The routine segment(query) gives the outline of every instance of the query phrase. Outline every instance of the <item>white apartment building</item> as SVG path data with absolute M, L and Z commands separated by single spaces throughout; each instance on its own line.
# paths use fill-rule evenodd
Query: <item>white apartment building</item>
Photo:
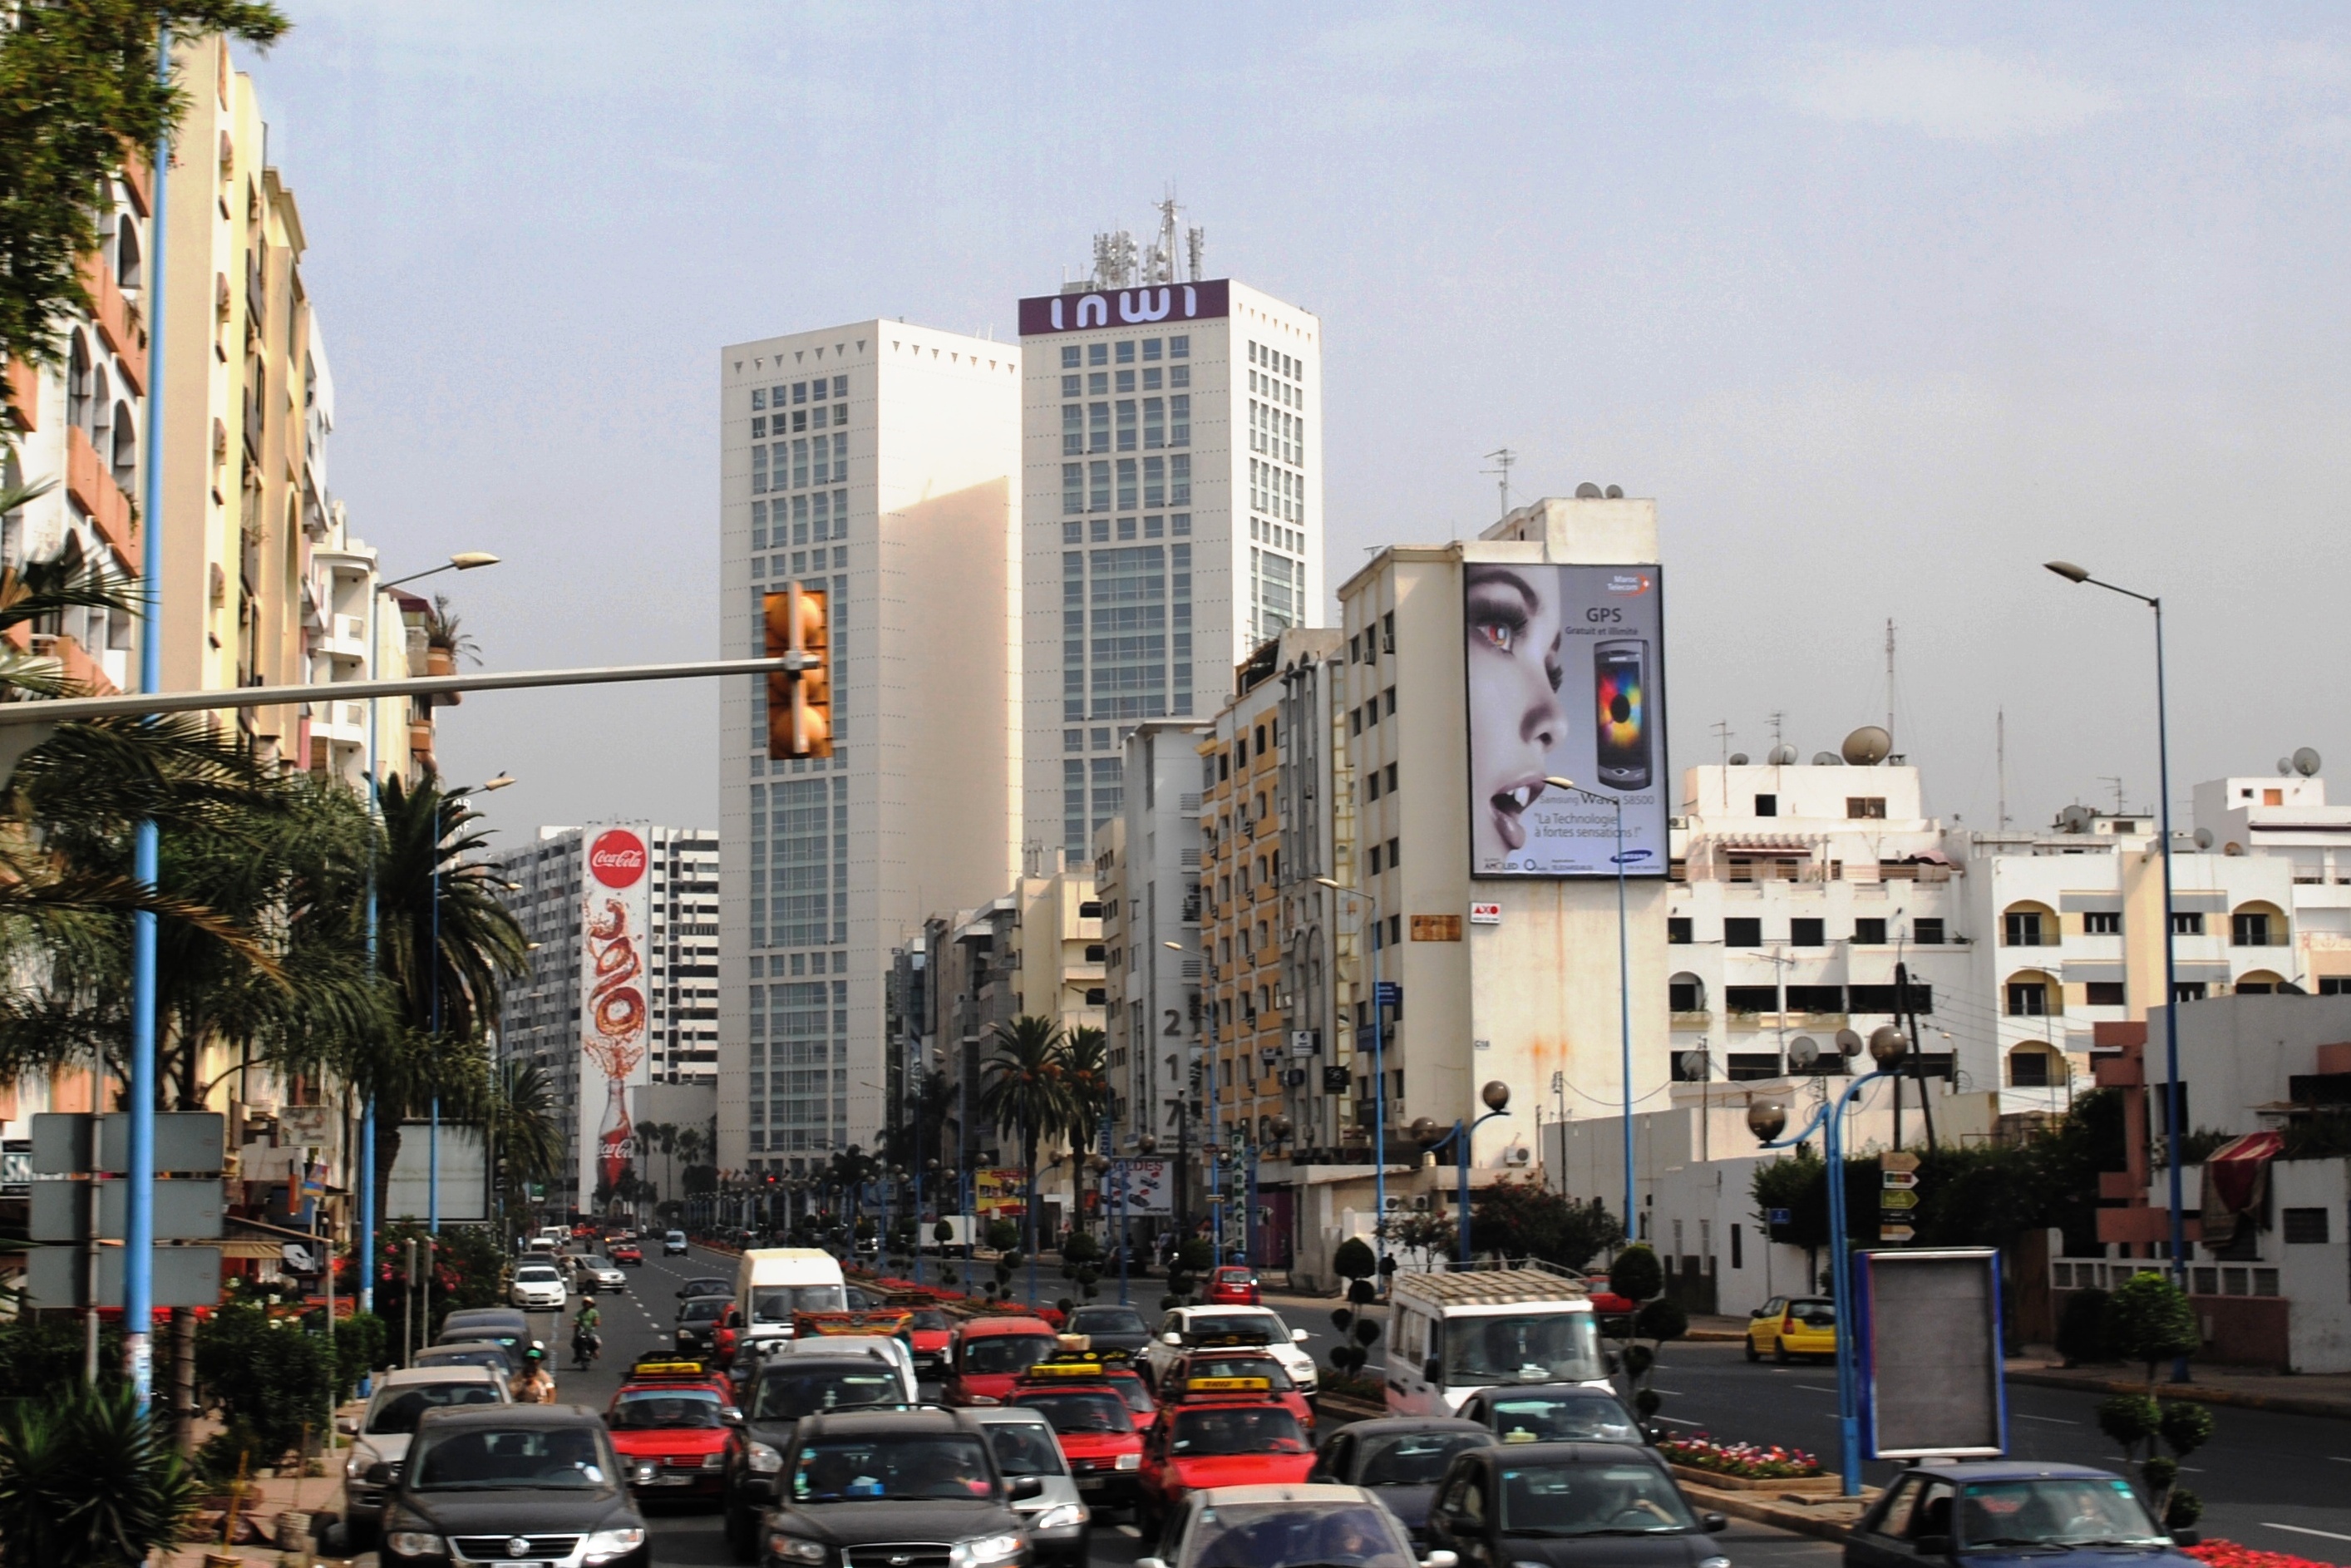
M 920 930 L 926 911 L 982 904 L 1014 881 L 1020 869 L 1019 349 L 893 320 L 874 319 L 728 346 L 721 351 L 722 614 L 729 650 L 762 652 L 761 595 L 795 579 L 830 591 L 833 753 L 830 758 L 768 761 L 763 684 L 731 681 L 722 701 L 722 922 L 718 1166 L 774 1175 L 785 1162 L 872 1141 L 884 1117 L 888 984 L 893 953 Z
M 1103 904 L 1111 1070 L 1120 1100 L 1118 1122 L 1130 1137 L 1149 1131 L 1171 1152 L 1184 1134 L 1181 1119 L 1189 1070 L 1198 1059 L 1201 1029 L 1202 906 L 1200 745 L 1207 727 L 1175 719 L 1139 724 L 1127 737 L 1123 751 L 1125 789 L 1122 814 L 1095 835 L 1096 875 Z
M 2317 754 L 2305 751 L 2282 762 L 2276 777 L 2233 777 L 2198 785 L 2193 796 L 2197 842 L 2223 856 L 2266 857 L 2288 862 L 2292 900 L 2292 957 L 2278 966 L 2288 980 L 2316 995 L 2351 993 L 2351 807 L 2328 805 Z
M 562 1213 L 585 1207 L 590 1195 L 577 1191 L 582 1026 L 580 989 L 585 829 L 543 826 L 536 841 L 487 854 L 497 880 L 510 885 L 504 897 L 531 945 L 528 974 L 502 988 L 498 1061 L 535 1065 L 545 1074 L 565 1113 L 566 1155 L 547 1197 L 549 1207 Z M 652 930 L 646 956 L 647 1057 L 643 1071 L 653 1083 L 711 1082 L 718 1072 L 719 838 L 708 830 L 653 827 L 643 830 L 651 876 Z
M 1233 668 L 1267 638 L 1319 618 L 1323 597 L 1321 324 L 1314 315 L 1234 280 L 1174 281 L 1171 266 L 1139 287 L 1125 271 L 1019 303 L 1027 374 L 1022 392 L 1025 800 L 1029 838 L 1040 852 L 1059 846 L 1073 862 L 1089 856 L 1094 831 L 1122 810 L 1125 732 L 1147 719 L 1207 715 L 1223 704 Z

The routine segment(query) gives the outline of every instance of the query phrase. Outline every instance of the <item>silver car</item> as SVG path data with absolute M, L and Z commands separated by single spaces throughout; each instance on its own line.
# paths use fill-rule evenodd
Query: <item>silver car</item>
M 1092 1515 L 1082 1500 L 1054 1432 L 1043 1416 L 1023 1407 L 977 1407 L 966 1412 L 977 1418 L 986 1431 L 998 1466 L 1008 1480 L 1034 1476 L 1044 1488 L 1037 1496 L 1017 1500 L 1011 1505 L 1021 1519 L 1037 1568 L 1087 1568 Z
M 338 1423 L 344 1434 L 354 1438 L 345 1463 L 347 1517 L 355 1535 L 372 1532 L 380 1521 L 387 1493 L 396 1485 L 419 1419 L 429 1410 L 450 1406 L 510 1403 L 506 1377 L 492 1369 L 475 1365 L 434 1365 L 381 1373 L 363 1416 Z

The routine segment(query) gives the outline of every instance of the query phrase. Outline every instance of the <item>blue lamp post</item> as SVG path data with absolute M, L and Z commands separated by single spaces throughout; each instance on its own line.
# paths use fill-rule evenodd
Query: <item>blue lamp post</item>
M 1509 1115 L 1510 1087 L 1499 1079 L 1485 1083 L 1480 1094 L 1488 1112 L 1472 1122 L 1458 1121 L 1440 1135 L 1433 1118 L 1418 1118 L 1412 1126 L 1411 1134 L 1431 1155 L 1450 1145 L 1454 1147 L 1457 1165 L 1458 1255 L 1460 1264 L 1468 1266 L 1471 1253 L 1470 1239 L 1469 1166 L 1475 1131 L 1488 1121 Z
M 1563 778 L 1551 777 L 1543 780 L 1548 787 L 1580 795 L 1590 800 L 1612 807 L 1615 814 L 1615 864 L 1618 913 L 1620 985 L 1620 1083 L 1624 1102 L 1621 1121 L 1623 1176 L 1625 1198 L 1624 1225 L 1628 1241 L 1635 1236 L 1635 1169 L 1633 1124 L 1632 1062 L 1629 997 L 1629 950 L 1623 803 L 1620 798 L 1596 793 Z

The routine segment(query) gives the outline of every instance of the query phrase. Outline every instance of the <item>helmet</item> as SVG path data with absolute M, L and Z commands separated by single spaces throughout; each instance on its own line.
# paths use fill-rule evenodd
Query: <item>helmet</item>
M 542 1348 L 535 1343 L 525 1352 L 525 1358 L 529 1361 L 536 1361 L 541 1358 L 544 1354 Z

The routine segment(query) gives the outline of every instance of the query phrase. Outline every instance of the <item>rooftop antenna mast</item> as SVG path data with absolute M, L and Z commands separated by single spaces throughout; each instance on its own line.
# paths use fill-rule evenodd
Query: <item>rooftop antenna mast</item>
M 1998 762 L 1999 803 L 1998 828 L 2004 831 L 2011 827 L 2011 820 L 2008 805 L 2005 741 L 2004 706 L 1996 711 L 1996 748 Z
M 1886 728 L 1889 752 L 1894 749 L 1894 742 L 1896 733 L 1895 727 L 1896 657 L 1896 622 L 1889 617 L 1886 622 L 1885 646 L 1886 679 Z
M 1144 258 L 1144 275 L 1140 281 L 1144 284 L 1171 284 L 1176 281 L 1176 247 L 1178 229 L 1177 214 L 1180 210 L 1172 182 L 1166 188 L 1166 194 L 1155 205 L 1160 220 L 1157 240 Z
M 2124 780 L 2120 777 L 2111 776 L 2098 776 L 2101 782 L 2112 785 L 2116 803 L 2115 811 L 2117 816 L 2126 814 Z
M 1501 516 L 1506 517 L 1510 514 L 1510 471 L 1518 460 L 1518 455 L 1505 446 L 1485 455 L 1486 459 L 1498 465 L 1480 473 L 1497 476 Z
M 1734 733 L 1725 720 L 1717 720 L 1711 727 L 1719 740 L 1722 765 L 1727 768 L 1729 764 L 1729 743 Z

